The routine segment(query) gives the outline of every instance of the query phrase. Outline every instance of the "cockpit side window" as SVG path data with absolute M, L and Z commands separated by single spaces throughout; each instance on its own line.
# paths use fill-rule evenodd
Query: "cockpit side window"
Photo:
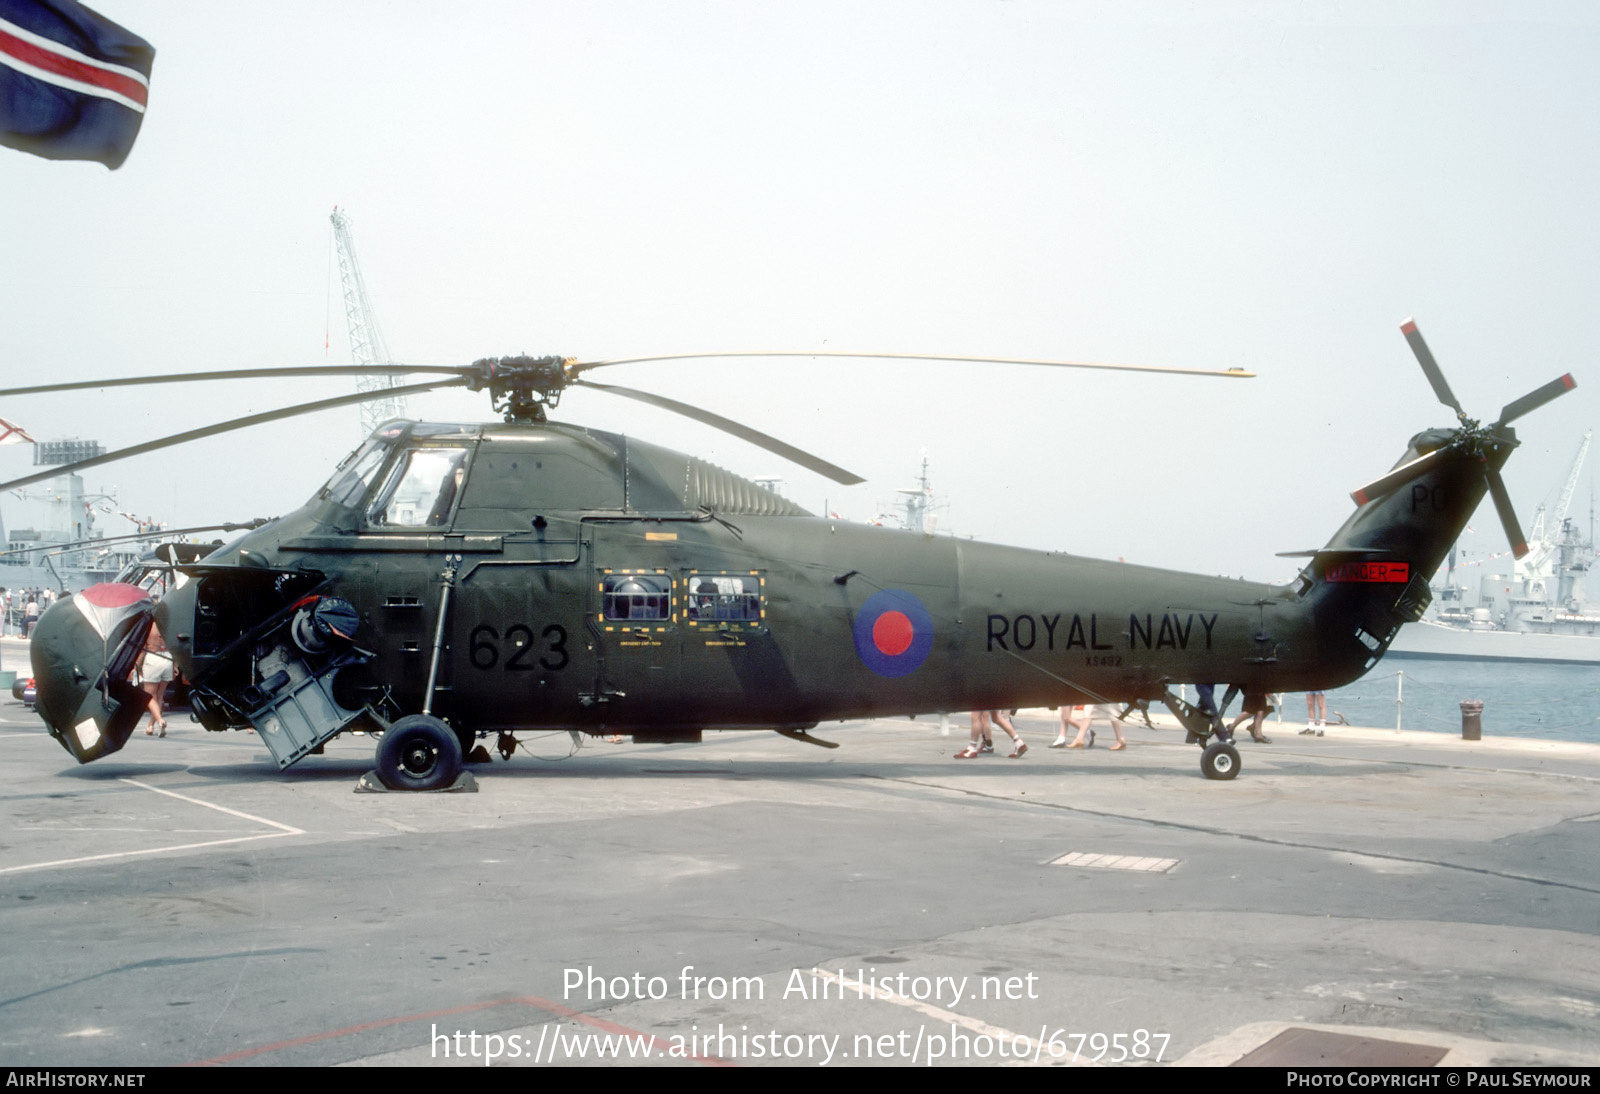
M 374 526 L 407 528 L 444 527 L 448 523 L 464 477 L 466 451 L 465 447 L 427 447 L 408 450 L 396 464 L 369 511 L 369 523 Z
M 349 507 L 358 505 L 368 489 L 372 478 L 381 464 L 387 451 L 387 446 L 376 439 L 370 439 L 343 462 L 324 488 L 324 495 L 337 504 Z

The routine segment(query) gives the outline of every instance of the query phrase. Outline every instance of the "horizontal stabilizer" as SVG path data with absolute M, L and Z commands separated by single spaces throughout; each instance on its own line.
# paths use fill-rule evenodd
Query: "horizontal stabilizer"
M 1394 552 L 1381 548 L 1345 547 L 1325 547 L 1320 549 L 1291 552 L 1280 552 L 1274 557 L 1291 558 L 1312 558 L 1320 556 L 1345 555 L 1386 555 Z

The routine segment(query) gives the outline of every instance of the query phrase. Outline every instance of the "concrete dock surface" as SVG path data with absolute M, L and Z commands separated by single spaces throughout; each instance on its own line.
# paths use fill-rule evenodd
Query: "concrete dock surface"
M 1334 727 L 1321 739 L 1269 722 L 1270 745 L 1241 742 L 1242 772 L 1233 782 L 1206 781 L 1180 730 L 1130 726 L 1126 751 L 1111 752 L 1103 723 L 1094 749 L 1052 751 L 1053 714 L 1019 714 L 1028 755 L 952 761 L 967 739 L 965 719 L 878 720 L 818 727 L 832 751 L 753 732 L 709 734 L 704 745 L 652 746 L 532 734 L 512 761 L 474 767 L 478 793 L 355 794 L 373 741 L 350 736 L 283 773 L 250 733 L 209 734 L 179 713 L 165 739 L 136 736 L 121 754 L 80 768 L 8 694 L 0 704 L 0 899 L 7 939 L 0 1003 L 0 1060 L 10 1065 L 365 1064 L 448 1066 L 567 1064 L 1296 1064 L 1415 1061 L 1452 1065 L 1593 1064 L 1600 1060 L 1600 746 Z

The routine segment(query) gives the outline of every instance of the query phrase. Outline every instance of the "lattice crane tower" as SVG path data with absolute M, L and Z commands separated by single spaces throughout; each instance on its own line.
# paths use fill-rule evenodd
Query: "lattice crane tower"
M 377 325 L 375 313 L 356 257 L 348 216 L 336 206 L 331 214 L 352 358 L 355 364 L 388 364 L 392 362 Z M 376 395 L 397 385 L 395 376 L 376 375 L 357 378 L 357 391 L 375 393 L 374 398 L 361 404 L 362 436 L 368 436 L 386 421 L 406 415 L 403 397 Z

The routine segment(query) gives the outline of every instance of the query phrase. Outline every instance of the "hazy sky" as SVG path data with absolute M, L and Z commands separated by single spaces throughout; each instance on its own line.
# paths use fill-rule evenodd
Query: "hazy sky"
M 1273 553 L 1319 546 L 1352 508 L 1346 493 L 1389 468 L 1417 429 L 1449 424 L 1397 328 L 1414 314 L 1468 412 L 1491 420 L 1510 399 L 1569 370 L 1579 390 L 1524 419 L 1506 478 L 1525 522 L 1557 493 L 1600 394 L 1600 8 L 1580 3 L 671 2 L 214 4 L 101 0 L 95 6 L 158 49 L 141 140 L 119 172 L 0 151 L 0 367 L 6 384 L 158 372 L 348 361 L 331 262 L 330 208 L 346 207 L 383 332 L 396 359 L 439 365 L 516 352 L 601 357 L 751 349 L 940 352 L 1254 369 L 1250 382 L 998 367 L 750 360 L 618 367 L 595 378 L 704 404 L 867 476 L 869 484 L 845 491 L 738 441 L 661 412 L 593 392 L 569 393 L 555 416 L 691 451 L 747 476 L 780 475 L 800 503 L 870 518 L 911 482 L 926 447 L 946 528 L 983 539 L 1277 581 L 1295 569 Z M 359 437 L 352 407 L 87 472 L 90 488 L 115 488 L 122 506 L 178 525 L 282 513 L 306 500 Z M 117 447 L 224 418 L 354 389 L 330 379 L 293 386 L 262 382 L 11 400 L 0 411 L 44 439 L 78 435 Z M 456 392 L 411 400 L 413 417 L 486 421 L 487 398 Z M 1488 505 L 1464 545 L 1480 554 L 1506 549 Z M 0 477 L 28 471 L 28 449 L 0 449 Z M 1588 474 L 1572 512 L 1588 520 Z M 8 529 L 27 516 L 4 498 Z

